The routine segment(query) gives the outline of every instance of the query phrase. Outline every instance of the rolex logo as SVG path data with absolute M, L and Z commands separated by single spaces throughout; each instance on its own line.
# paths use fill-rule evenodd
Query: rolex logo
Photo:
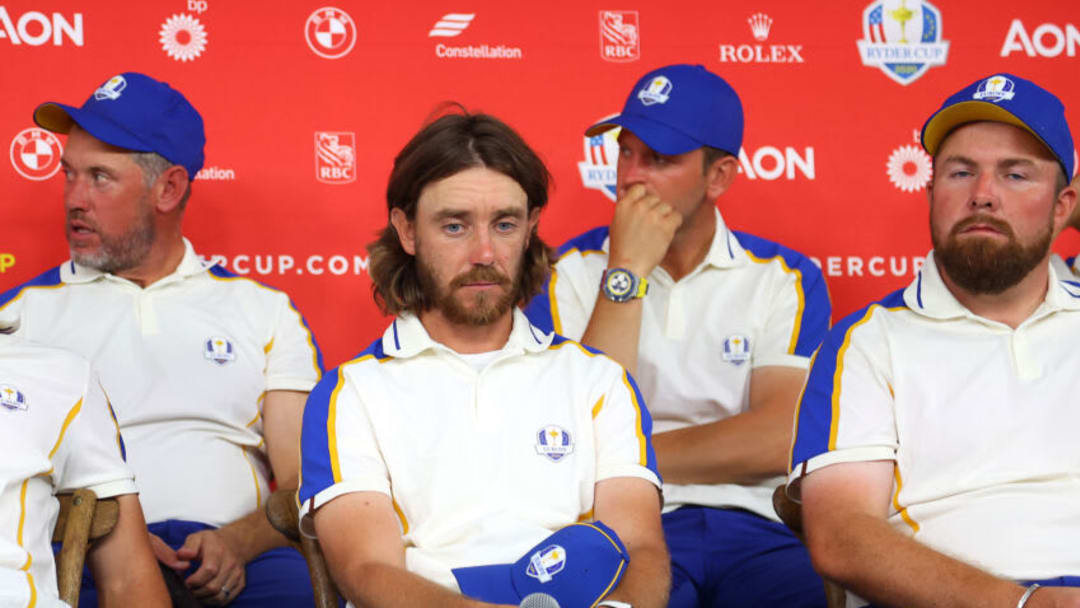
M 760 41 L 767 40 L 773 20 L 767 15 L 763 13 L 754 13 L 748 20 L 754 39 Z

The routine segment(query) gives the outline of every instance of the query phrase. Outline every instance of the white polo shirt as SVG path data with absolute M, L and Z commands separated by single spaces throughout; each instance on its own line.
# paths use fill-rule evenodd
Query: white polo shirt
M 132 471 L 123 462 L 123 444 L 107 400 L 87 361 L 72 353 L 32 344 L 14 336 L 0 334 L 0 443 L 3 447 L 3 457 L 0 461 L 0 606 L 67 607 L 59 600 L 51 540 L 59 508 L 53 493 L 88 487 L 101 498 L 136 492 Z
M 644 299 L 636 378 L 653 415 L 655 433 L 715 422 L 748 410 L 751 372 L 761 366 L 809 367 L 809 359 L 828 329 L 830 312 L 828 295 L 820 269 L 803 255 L 761 238 L 728 229 L 717 210 L 717 230 L 704 262 L 677 283 L 659 266 L 648 275 L 649 290 Z M 609 254 L 608 228 L 601 226 L 564 244 L 545 293 L 538 295 L 525 311 L 538 327 L 580 340 L 591 317 Z M 665 512 L 686 504 L 716 507 L 740 507 L 777 521 L 770 494 L 783 478 L 778 476 L 755 485 L 722 484 L 664 485 Z
M 789 491 L 797 499 L 800 477 L 831 464 L 856 461 L 894 460 L 895 482 L 889 520 L 894 528 L 938 550 L 1009 579 L 1027 580 L 1080 574 L 1080 403 L 1080 353 L 1075 338 L 1080 335 L 1080 283 L 1060 280 L 1052 266 L 1046 300 L 1016 329 L 975 315 L 956 300 L 943 283 L 931 254 L 913 284 L 846 318 L 834 328 L 817 354 L 797 416 Z
M 284 293 L 201 262 L 185 239 L 185 257 L 172 274 L 144 288 L 122 278 L 68 262 L 0 296 L 0 327 L 16 325 L 19 336 L 79 352 L 92 361 L 111 400 L 128 447 L 128 462 L 139 480 L 141 501 L 148 523 L 177 518 L 221 527 L 259 508 L 268 492 L 269 466 L 262 434 L 261 408 L 264 392 L 277 389 L 309 391 L 320 378 L 321 358 L 304 321 Z
M 576 343 L 540 332 L 515 308 L 511 336 L 497 356 L 479 371 L 447 347 L 431 339 L 416 316 L 398 316 L 382 337 L 357 358 L 327 375 L 311 394 L 305 410 L 302 441 L 301 528 L 312 533 L 311 513 L 342 494 L 360 491 L 382 492 L 390 496 L 401 521 L 408 570 L 456 590 L 451 568 L 512 562 L 561 526 L 591 518 L 595 483 L 612 477 L 638 477 L 660 486 L 649 436 L 650 417 L 631 378 L 617 363 Z
M 1051 262 L 1057 274 L 1060 278 L 1072 280 L 1080 276 L 1080 265 L 1077 261 L 1080 256 L 1074 256 L 1064 259 L 1055 253 L 1051 255 Z

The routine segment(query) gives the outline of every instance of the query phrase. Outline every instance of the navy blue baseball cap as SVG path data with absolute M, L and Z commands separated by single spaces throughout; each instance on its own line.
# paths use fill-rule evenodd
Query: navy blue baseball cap
M 528 551 L 516 563 L 458 568 L 452 570 L 463 594 L 481 601 L 504 604 L 517 604 L 528 595 L 539 593 L 550 595 L 563 607 L 592 606 L 616 587 L 625 572 L 629 559 L 625 548 L 615 532 L 601 522 L 571 524 L 555 532 Z
M 923 126 L 921 138 L 923 147 L 931 156 L 935 155 L 942 142 L 952 130 L 964 124 L 980 121 L 1002 122 L 1024 129 L 1032 134 L 1048 148 L 1063 169 L 1067 180 L 1072 177 L 1074 168 L 1073 141 L 1061 101 L 1054 95 L 1031 81 L 1006 73 L 1000 73 L 977 81 L 947 99 L 939 110 L 932 115 Z
M 54 102 L 44 102 L 34 110 L 33 117 L 36 124 L 49 131 L 66 134 L 75 123 L 100 141 L 128 150 L 142 152 L 155 152 L 171 162 L 183 166 L 191 181 L 203 166 L 205 138 L 202 118 L 183 95 L 165 83 L 136 72 L 127 72 L 114 76 L 98 87 L 80 108 Z
M 723 79 L 700 65 L 679 64 L 664 67 L 651 71 L 639 80 L 631 92 L 620 114 L 586 129 L 586 136 L 594 136 L 616 127 L 625 127 L 656 152 L 672 155 L 685 153 L 704 146 L 709 146 L 737 155 L 742 144 L 744 120 L 741 101 L 733 88 Z

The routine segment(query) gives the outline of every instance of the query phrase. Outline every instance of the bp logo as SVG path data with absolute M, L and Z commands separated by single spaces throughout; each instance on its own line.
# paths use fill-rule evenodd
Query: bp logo
M 60 167 L 60 161 L 63 150 L 59 140 L 53 133 L 33 126 L 18 133 L 13 140 L 10 149 L 10 159 L 15 170 L 25 178 L 37 181 L 48 179 L 57 173 Z
M 940 11 L 927 0 L 876 0 L 865 8 L 862 16 L 863 38 L 856 41 L 863 65 L 880 68 L 889 78 L 902 85 L 908 85 L 922 76 L 930 67 L 946 65 L 949 43 L 942 39 L 942 20 Z
M 578 163 L 582 181 L 584 188 L 599 190 L 612 201 L 616 201 L 616 175 L 619 145 L 617 139 L 620 129 L 614 128 L 598 135 L 584 137 L 584 160 Z M 611 115 L 600 119 L 597 123 L 603 122 L 615 116 Z
M 357 40 L 357 32 L 355 23 L 349 14 L 340 9 L 332 7 L 326 7 L 315 10 L 308 18 L 305 24 L 305 39 L 310 49 L 319 56 L 328 59 L 335 59 L 343 57 L 351 51 Z
M 159 42 L 162 46 L 162 50 L 170 57 L 177 61 L 184 62 L 192 61 L 200 56 L 206 48 L 208 37 L 205 27 L 200 23 L 199 19 L 186 14 L 174 14 L 163 23 L 159 32 Z

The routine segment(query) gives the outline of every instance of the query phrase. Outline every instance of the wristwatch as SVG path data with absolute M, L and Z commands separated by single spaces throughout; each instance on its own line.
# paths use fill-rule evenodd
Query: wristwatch
M 645 297 L 648 290 L 648 281 L 642 277 L 638 277 L 630 271 L 624 268 L 609 268 L 604 271 L 601 283 L 601 290 L 605 297 L 614 302 L 619 303 Z
M 632 608 L 632 605 L 630 603 L 614 600 L 604 600 L 596 604 L 597 608 L 603 607 L 614 608 Z

